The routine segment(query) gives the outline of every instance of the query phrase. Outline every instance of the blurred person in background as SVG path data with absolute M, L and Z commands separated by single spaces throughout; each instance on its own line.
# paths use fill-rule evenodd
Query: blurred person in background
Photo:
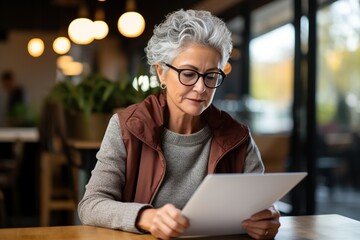
M 14 73 L 10 70 L 5 70 L 1 76 L 1 83 L 4 90 L 5 95 L 6 96 L 2 98 L 5 99 L 5 103 L 3 104 L 4 110 L 2 111 L 4 115 L 4 125 L 9 127 L 13 127 L 26 125 L 26 114 L 27 108 L 26 110 L 25 92 L 22 86 L 19 85 L 17 81 Z

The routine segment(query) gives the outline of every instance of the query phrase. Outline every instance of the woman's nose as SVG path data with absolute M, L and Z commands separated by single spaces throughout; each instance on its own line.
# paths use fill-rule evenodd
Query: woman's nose
M 200 76 L 200 77 L 193 87 L 193 90 L 198 92 L 199 93 L 203 93 L 205 91 L 206 87 L 204 83 L 204 80 L 202 76 Z

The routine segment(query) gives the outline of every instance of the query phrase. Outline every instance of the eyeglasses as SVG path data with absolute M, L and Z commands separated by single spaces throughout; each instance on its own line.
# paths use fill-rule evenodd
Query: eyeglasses
M 200 77 L 202 77 L 204 82 L 205 86 L 213 89 L 219 87 L 225 79 L 226 75 L 220 68 L 218 72 L 209 72 L 202 74 L 194 70 L 190 69 L 179 69 L 169 64 L 165 63 L 164 63 L 166 66 L 174 70 L 178 73 L 178 78 L 181 84 L 185 85 L 186 86 L 192 86 L 196 84 Z

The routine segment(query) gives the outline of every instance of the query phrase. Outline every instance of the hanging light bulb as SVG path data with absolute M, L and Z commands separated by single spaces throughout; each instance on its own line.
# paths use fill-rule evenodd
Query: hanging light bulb
M 106 22 L 99 20 L 93 22 L 93 30 L 94 38 L 98 40 L 104 39 L 107 35 L 109 31 L 108 24 L 107 26 Z
M 109 31 L 109 29 L 107 23 L 103 20 L 105 20 L 105 14 L 103 10 L 99 8 L 99 9 L 96 10 L 95 15 L 95 20 L 93 23 L 93 30 L 94 38 L 98 40 L 104 39 L 107 35 Z
M 58 54 L 65 54 L 70 50 L 71 44 L 68 38 L 64 37 L 59 37 L 55 39 L 53 43 L 53 50 Z
M 73 76 L 80 75 L 83 71 L 83 64 L 79 62 L 71 61 L 73 62 L 67 62 L 63 69 L 62 70 L 64 74 L 64 75 L 69 76 Z
M 139 13 L 135 11 L 136 6 L 135 5 L 135 1 L 133 0 L 127 0 L 126 5 L 126 12 L 120 16 L 119 20 L 118 21 L 118 28 L 121 34 L 125 36 L 125 37 L 134 38 L 140 36 L 143 32 L 145 28 L 145 21 L 142 15 Z
M 87 18 L 77 18 L 71 22 L 68 28 L 68 34 L 70 38 L 74 43 L 83 45 L 91 43 L 94 39 L 93 28 L 93 21 Z
M 84 68 L 84 66 L 82 63 L 74 61 L 72 57 L 68 55 L 63 55 L 57 58 L 57 67 L 61 70 L 64 75 L 69 76 L 74 76 L 79 75 L 83 72 Z
M 59 69 L 63 69 L 67 67 L 66 66 L 69 62 L 73 62 L 73 57 L 68 55 L 63 55 L 57 58 L 57 66 Z
M 118 21 L 118 28 L 121 34 L 125 36 L 125 37 L 134 38 L 140 36 L 143 32 L 145 28 L 145 21 L 141 14 L 140 14 L 136 12 L 127 12 L 123 14 L 122 14 Z
M 42 55 L 44 51 L 44 43 L 42 39 L 38 38 L 34 38 L 29 41 L 27 46 L 29 54 L 34 57 L 38 57 Z

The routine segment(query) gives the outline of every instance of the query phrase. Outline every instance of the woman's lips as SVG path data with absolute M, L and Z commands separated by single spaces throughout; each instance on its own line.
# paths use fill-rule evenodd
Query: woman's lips
M 195 99 L 189 98 L 189 100 L 195 102 L 200 103 L 204 101 L 205 100 L 199 99 Z

